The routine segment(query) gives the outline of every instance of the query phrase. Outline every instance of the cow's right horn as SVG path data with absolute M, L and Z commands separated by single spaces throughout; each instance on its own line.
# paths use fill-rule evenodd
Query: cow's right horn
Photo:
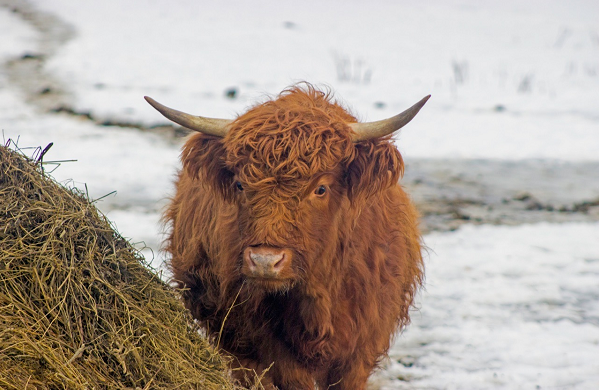
M 148 96 L 144 96 L 145 100 L 164 116 L 168 119 L 186 128 L 206 134 L 220 137 L 224 137 L 227 133 L 232 120 L 220 119 L 195 116 L 164 106 Z
M 354 132 L 354 142 L 357 142 L 389 135 L 403 127 L 412 120 L 432 95 L 427 95 L 422 99 L 411 107 L 399 114 L 393 117 L 379 121 L 362 123 L 351 123 L 350 126 Z

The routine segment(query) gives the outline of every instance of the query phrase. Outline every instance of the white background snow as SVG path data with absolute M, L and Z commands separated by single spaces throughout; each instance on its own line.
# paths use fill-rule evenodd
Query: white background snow
M 75 35 L 49 59 L 46 70 L 56 76 L 75 97 L 75 108 L 101 117 L 147 124 L 166 123 L 142 98 L 145 94 L 178 109 L 207 116 L 230 118 L 301 79 L 329 87 L 361 120 L 374 120 L 396 114 L 429 93 L 434 95 L 416 119 L 400 133 L 397 144 L 407 161 L 411 158 L 553 159 L 575 161 L 599 161 L 599 2 L 595 1 L 358 1 L 276 1 L 106 0 L 102 1 L 36 0 L 31 3 L 74 27 Z M 427 234 L 427 279 L 410 327 L 397 338 L 383 369 L 372 378 L 371 388 L 482 389 L 599 389 L 599 223 L 464 227 L 455 232 Z M 139 130 L 99 126 L 66 116 L 41 113 L 25 102 L 25 98 L 0 71 L 0 126 L 6 138 L 19 139 L 19 146 L 54 145 L 45 160 L 79 160 L 61 165 L 53 174 L 59 180 L 87 187 L 92 199 L 117 191 L 97 203 L 124 235 L 153 249 L 143 251 L 161 266 L 159 214 L 172 190 L 172 180 L 177 168 L 180 144 Z M 0 61 L 38 51 L 39 33 L 7 8 L 0 8 Z M 239 93 L 236 99 L 226 98 L 225 90 L 235 87 Z

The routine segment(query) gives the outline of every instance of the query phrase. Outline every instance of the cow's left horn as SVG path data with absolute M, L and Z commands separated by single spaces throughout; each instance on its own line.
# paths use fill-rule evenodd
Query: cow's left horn
M 209 118 L 199 116 L 195 116 L 176 110 L 172 109 L 161 104 L 146 95 L 145 100 L 164 116 L 168 119 L 186 128 L 214 136 L 223 137 L 227 134 L 230 124 L 232 120 Z
M 355 134 L 353 140 L 357 142 L 370 139 L 382 137 L 390 134 L 400 129 L 412 120 L 432 95 L 428 95 L 412 106 L 403 112 L 393 117 L 379 121 L 362 123 L 353 123 L 349 124 Z

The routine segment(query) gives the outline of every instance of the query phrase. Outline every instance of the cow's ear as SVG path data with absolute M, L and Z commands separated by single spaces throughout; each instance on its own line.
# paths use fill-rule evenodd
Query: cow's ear
M 220 191 L 226 199 L 230 199 L 234 196 L 233 189 L 233 180 L 234 174 L 225 166 L 225 149 L 221 138 L 198 133 L 190 138 L 184 146 L 181 159 L 185 173 L 194 179 L 203 181 L 216 190 Z
M 360 142 L 355 144 L 356 152 L 353 159 L 348 166 L 347 174 L 348 192 L 348 197 L 352 203 L 361 203 L 376 194 L 396 184 L 403 174 L 404 165 L 402 157 L 397 149 L 388 138 Z

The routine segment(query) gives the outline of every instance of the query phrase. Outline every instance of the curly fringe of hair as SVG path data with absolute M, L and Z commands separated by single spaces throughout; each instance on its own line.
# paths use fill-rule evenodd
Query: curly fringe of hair
M 346 163 L 354 159 L 354 146 L 350 137 L 351 130 L 346 123 L 357 121 L 342 106 L 332 100 L 332 94 L 319 91 L 309 84 L 294 86 L 282 92 L 276 100 L 268 101 L 250 110 L 235 121 L 230 132 L 224 141 L 229 169 L 238 172 L 239 178 L 250 187 L 262 189 L 270 184 L 284 183 L 288 184 L 302 178 L 310 177 L 318 172 L 331 171 L 340 163 Z

